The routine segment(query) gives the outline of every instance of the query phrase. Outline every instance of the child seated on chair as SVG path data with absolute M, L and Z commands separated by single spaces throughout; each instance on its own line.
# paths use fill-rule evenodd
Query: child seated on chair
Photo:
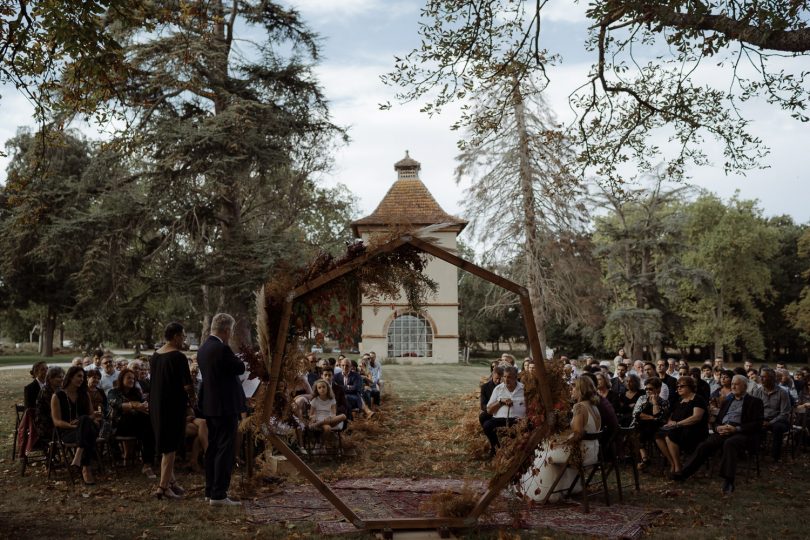
M 319 430 L 325 432 L 329 432 L 335 427 L 341 427 L 346 418 L 344 414 L 336 415 L 336 401 L 331 386 L 327 381 L 320 379 L 315 382 L 314 389 L 315 396 L 310 403 L 310 414 L 308 427 L 313 430 Z

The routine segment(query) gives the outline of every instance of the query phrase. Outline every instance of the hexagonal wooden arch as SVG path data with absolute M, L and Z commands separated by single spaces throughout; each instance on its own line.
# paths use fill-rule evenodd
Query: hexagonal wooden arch
M 389 242 L 291 290 L 283 301 L 281 318 L 268 368 L 270 375 L 266 396 L 269 404 L 274 396 L 283 361 L 293 303 L 295 299 L 313 291 L 356 269 L 378 255 L 394 251 L 408 245 L 462 269 L 518 295 L 532 355 L 536 362 L 536 375 L 539 379 L 541 400 L 546 411 L 552 411 L 552 406 L 543 353 L 540 349 L 531 303 L 526 288 L 493 273 L 451 253 L 441 247 L 411 235 L 406 234 Z M 446 529 L 472 527 L 496 496 L 505 488 L 524 460 L 539 445 L 546 431 L 542 426 L 535 426 L 523 453 L 513 456 L 508 468 L 494 477 L 469 514 L 465 517 L 362 519 L 340 499 L 318 475 L 274 433 L 266 435 L 269 441 L 328 500 L 349 521 L 361 530 Z M 544 422 L 549 422 L 550 415 L 546 414 Z

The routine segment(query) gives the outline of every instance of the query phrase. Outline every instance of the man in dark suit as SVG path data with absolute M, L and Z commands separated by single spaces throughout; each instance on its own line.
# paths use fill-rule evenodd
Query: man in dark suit
M 208 428 L 208 448 L 205 454 L 205 495 L 211 506 L 235 506 L 241 504 L 228 498 L 227 494 L 234 462 L 234 445 L 239 415 L 244 410 L 245 398 L 238 376 L 245 372 L 245 364 L 236 357 L 228 344 L 235 322 L 232 316 L 221 312 L 213 317 L 211 324 L 211 334 L 199 349 L 197 359 L 202 379 L 199 402 L 201 411 Z
M 747 393 L 747 378 L 736 374 L 732 380 L 732 396 L 723 401 L 714 425 L 714 433 L 698 446 L 681 471 L 673 475 L 673 479 L 680 481 L 684 480 L 699 470 L 706 460 L 718 451 L 722 452 L 720 464 L 720 476 L 724 479 L 723 494 L 728 495 L 733 492 L 738 455 L 744 448 L 754 448 L 758 440 L 763 420 L 763 401 Z
M 668 362 L 660 358 L 656 363 L 656 369 L 658 377 L 661 379 L 662 384 L 665 384 L 668 388 L 668 400 L 671 408 L 675 407 L 680 399 L 677 392 L 677 380 L 668 373 Z
M 494 389 L 494 388 L 500 384 L 504 371 L 502 366 L 492 365 L 491 368 L 491 378 L 481 385 L 480 392 L 480 406 L 479 421 L 482 427 L 486 422 L 492 418 L 492 415 L 487 412 L 487 405 Z

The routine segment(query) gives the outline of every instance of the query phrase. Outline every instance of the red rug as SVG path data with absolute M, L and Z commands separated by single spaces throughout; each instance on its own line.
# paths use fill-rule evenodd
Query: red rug
M 503 527 L 529 529 L 545 527 L 570 533 L 607 538 L 638 538 L 659 512 L 651 512 L 641 508 L 615 504 L 609 507 L 591 503 L 591 512 L 585 515 L 579 504 L 570 502 L 545 506 L 525 503 L 509 491 L 505 491 L 495 499 L 479 522 L 481 528 L 496 528 Z M 465 484 L 479 492 L 484 491 L 487 482 L 440 479 L 427 479 L 421 480 L 388 478 L 342 480 L 330 486 L 362 519 L 394 517 L 428 517 L 433 516 L 421 506 L 434 492 L 449 491 L 460 492 Z M 264 524 L 273 523 L 316 522 L 319 532 L 328 536 L 357 532 L 356 528 L 350 523 L 311 485 L 287 486 L 281 491 L 267 497 L 244 503 L 251 522 Z

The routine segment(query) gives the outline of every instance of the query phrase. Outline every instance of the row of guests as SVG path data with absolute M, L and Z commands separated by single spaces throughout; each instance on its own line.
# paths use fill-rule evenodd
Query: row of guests
M 639 377 L 634 374 L 626 375 L 626 389 L 620 394 L 616 393 L 610 377 L 601 372 L 582 374 L 595 382 L 596 402 L 607 438 L 619 424 L 637 429 L 642 442 L 655 443 L 669 463 L 673 477 L 686 478 L 711 454 L 724 446 L 724 435 L 733 435 L 727 426 L 741 427 L 738 415 L 744 394 L 759 403 L 761 414 L 757 417 L 751 404 L 746 406 L 745 423 L 753 413 L 759 423 L 756 433 L 765 430 L 773 432 L 772 459 L 779 461 L 783 436 L 789 428 L 790 402 L 787 391 L 776 384 L 777 373 L 769 368 L 763 368 L 758 376 L 762 382 L 748 395 L 750 381 L 743 374 L 725 373 L 729 383 L 729 393 L 708 392 L 707 383 L 699 378 L 700 370 L 694 367 L 691 373 L 680 372 L 671 398 L 662 398 L 663 381 L 650 371 L 652 364 L 647 364 L 643 394 Z M 491 446 L 492 456 L 498 445 L 497 429 L 512 425 L 525 415 L 525 402 L 522 385 L 514 367 L 492 366 L 492 376 L 481 388 L 481 410 L 479 419 Z M 746 424 L 742 437 L 731 438 L 721 465 L 725 493 L 733 491 L 736 456 L 731 456 L 737 445 L 748 442 L 750 424 Z M 804 386 L 796 412 L 805 413 L 810 406 L 810 389 Z M 685 467 L 680 463 L 681 452 L 693 456 Z M 640 467 L 644 467 L 649 459 L 642 445 Z M 709 424 L 715 427 L 714 434 L 720 437 L 709 438 Z M 624 371 L 628 366 L 621 364 L 617 371 Z
M 351 360 L 342 355 L 336 360 L 332 358 L 319 360 L 313 352 L 306 355 L 307 369 L 306 373 L 302 375 L 293 390 L 294 405 L 300 418 L 304 416 L 304 411 L 315 394 L 314 389 L 315 382 L 320 379 L 325 369 L 332 369 L 335 383 L 341 385 L 349 406 L 348 410 L 352 413 L 355 411 L 362 412 L 368 419 L 375 414 L 373 408 L 381 405 L 381 393 L 383 385 L 381 364 L 377 361 L 375 352 L 362 355 L 360 361 Z
M 162 454 L 161 473 L 161 485 L 174 486 L 176 492 L 184 491 L 174 480 L 174 455 L 184 441 L 187 405 L 193 401 L 193 389 L 187 361 L 180 351 L 185 336 L 181 325 L 173 322 L 166 330 L 166 344 L 151 358 L 150 399 L 146 399 L 136 371 L 126 368 L 119 371 L 113 387 L 106 393 L 101 386 L 103 375 L 96 369 L 85 370 L 83 366 L 71 366 L 66 372 L 60 367 L 48 367 L 43 363 L 36 363 L 31 371 L 34 380 L 24 390 L 26 411 L 19 435 L 24 443 L 22 452 L 33 448 L 39 440 L 46 441 L 58 436 L 63 442 L 76 444 L 77 448 L 70 466 L 80 473 L 85 484 L 93 484 L 94 480 L 90 463 L 97 459 L 97 446 L 99 437 L 105 438 L 114 433 L 119 436 L 134 437 L 140 440 L 144 474 L 151 478 L 157 478 L 151 468 L 157 452 Z

